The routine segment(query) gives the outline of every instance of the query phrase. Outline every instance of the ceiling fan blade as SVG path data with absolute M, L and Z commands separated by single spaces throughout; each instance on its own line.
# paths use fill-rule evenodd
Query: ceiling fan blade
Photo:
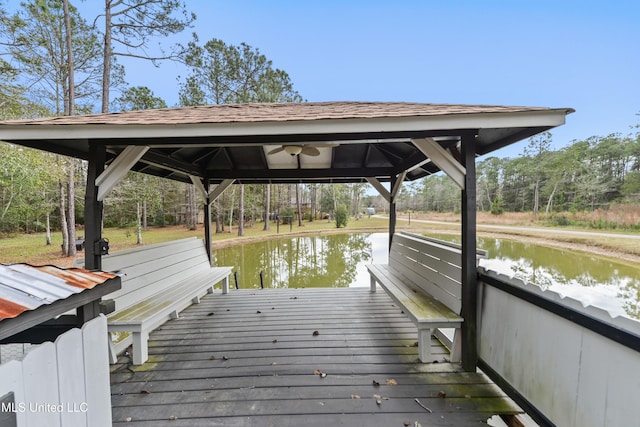
M 320 154 L 320 152 L 316 147 L 312 146 L 303 146 L 302 149 L 301 154 L 312 156 L 319 156 Z
M 268 152 L 267 155 L 270 155 L 278 153 L 285 150 L 283 146 L 280 147 L 276 148 Z

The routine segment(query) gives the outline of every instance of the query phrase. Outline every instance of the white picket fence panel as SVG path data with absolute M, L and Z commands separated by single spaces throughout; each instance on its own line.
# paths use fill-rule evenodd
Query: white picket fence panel
M 13 426 L 13 416 L 17 427 L 39 427 L 43 426 L 58 427 L 94 427 L 111 426 L 111 408 L 106 318 L 102 315 L 84 324 L 81 329 L 73 329 L 61 335 L 54 343 L 48 342 L 40 345 L 28 353 L 22 361 L 14 360 L 0 366 L 0 397 L 13 393 L 13 404 L 4 402 L 0 408 L 0 419 Z
M 557 426 L 576 427 L 591 426 L 598 427 L 639 425 L 637 409 L 640 393 L 640 353 L 562 317 L 556 315 L 499 289 L 480 282 L 480 296 L 479 355 L 486 363 Z M 584 306 L 577 300 L 491 271 L 480 269 L 486 274 L 508 284 L 570 308 L 634 334 L 640 336 L 640 323 L 624 317 L 612 318 L 608 312 L 592 306 Z

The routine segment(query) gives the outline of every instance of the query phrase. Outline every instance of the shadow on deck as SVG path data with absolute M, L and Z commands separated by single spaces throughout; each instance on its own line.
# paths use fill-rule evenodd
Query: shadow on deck
M 114 425 L 159 426 L 301 426 L 418 426 L 456 426 L 479 425 L 495 414 L 514 414 L 522 411 L 483 374 L 462 372 L 458 365 L 446 362 L 447 351 L 433 337 L 431 344 L 436 363 L 419 364 L 416 345 L 417 330 L 384 292 L 370 293 L 368 288 L 321 289 L 277 289 L 232 291 L 229 295 L 213 294 L 182 312 L 180 319 L 171 320 L 150 335 L 149 361 L 141 366 L 129 366 L 127 357 L 122 357 L 112 371 L 112 401 Z

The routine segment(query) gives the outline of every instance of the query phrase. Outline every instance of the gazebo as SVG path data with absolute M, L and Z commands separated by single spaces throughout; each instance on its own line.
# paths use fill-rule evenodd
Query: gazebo
M 319 102 L 308 103 L 216 105 L 0 122 L 0 140 L 88 160 L 88 176 L 85 206 L 85 267 L 91 269 L 101 269 L 102 239 L 101 233 L 102 201 L 111 190 L 129 170 L 194 184 L 205 198 L 205 239 L 207 250 L 211 251 L 210 204 L 232 183 L 319 183 L 370 182 L 390 204 L 389 236 L 395 232 L 395 199 L 402 184 L 443 170 L 460 187 L 462 204 L 462 316 L 465 320 L 462 331 L 462 364 L 465 370 L 475 370 L 477 363 L 476 218 L 476 158 L 565 123 L 565 116 L 575 111 L 570 108 L 555 108 L 386 102 Z

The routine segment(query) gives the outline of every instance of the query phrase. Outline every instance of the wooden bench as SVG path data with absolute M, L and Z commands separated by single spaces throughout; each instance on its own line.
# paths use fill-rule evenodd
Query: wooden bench
M 120 290 L 106 296 L 115 302 L 115 311 L 107 316 L 109 332 L 131 332 L 131 340 L 120 340 L 115 344 L 110 339 L 110 361 L 115 364 L 116 354 L 124 350 L 132 341 L 133 347 L 132 361 L 136 365 L 144 363 L 148 358 L 148 338 L 150 332 L 172 318 L 178 318 L 178 313 L 193 303 L 199 303 L 200 297 L 207 293 L 212 293 L 214 284 L 222 281 L 222 294 L 228 293 L 228 279 L 233 267 L 211 267 L 203 242 L 194 237 L 121 251 L 103 257 L 102 270 L 113 272 L 121 276 L 123 286 Z
M 458 245 L 409 233 L 397 233 L 393 236 L 388 264 L 372 264 L 367 266 L 371 281 L 371 292 L 375 292 L 378 283 L 403 310 L 418 328 L 419 357 L 422 362 L 432 362 L 430 339 L 436 328 L 456 328 L 451 344 L 451 361 L 456 362 L 460 361 L 460 329 L 464 319 L 460 317 L 461 303 L 461 250 Z

